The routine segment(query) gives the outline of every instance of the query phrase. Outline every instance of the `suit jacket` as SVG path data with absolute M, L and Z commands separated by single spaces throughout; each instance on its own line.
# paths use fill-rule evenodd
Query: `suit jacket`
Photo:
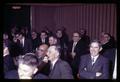
M 48 38 L 49 37 L 45 38 L 45 44 L 49 45 Z M 39 45 L 43 44 L 42 41 L 41 37 L 39 40 Z
M 68 63 L 60 59 L 58 59 L 50 73 L 49 76 L 50 79 L 73 79 L 72 72 L 72 71 Z
M 41 60 L 39 60 L 38 71 L 38 73 L 41 73 L 48 76 L 50 71 L 50 62 L 48 60 L 48 63 L 45 62 Z
M 80 56 L 82 56 L 84 54 L 88 53 L 88 46 L 82 39 L 78 41 L 75 47 L 74 51 L 76 54 L 74 58 L 74 61 L 78 63 L 80 58 Z M 72 40 L 69 44 L 68 51 L 69 57 L 71 57 L 71 55 L 70 55 L 72 51 L 73 43 L 73 42 Z M 71 61 L 71 60 L 70 59 L 70 61 Z
M 109 49 L 105 51 L 102 55 L 107 58 L 109 59 L 110 63 L 110 77 L 112 78 L 113 71 L 115 62 L 115 54 L 116 48 L 111 48 L 113 49 Z
M 68 55 L 68 61 L 72 67 L 73 73 L 75 78 L 78 72 L 79 65 L 80 57 L 81 56 L 89 52 L 87 52 L 88 46 L 82 39 L 78 41 L 75 47 L 74 51 L 76 54 L 73 60 L 71 55 L 70 55 L 72 51 L 73 41 L 69 43 L 68 52 L 69 57 Z
M 32 43 L 30 39 L 25 38 L 24 42 L 24 46 L 21 44 L 19 40 L 17 42 L 13 42 L 12 45 L 11 49 L 10 50 L 10 54 L 14 57 L 21 55 L 24 55 L 26 53 L 32 52 Z
M 94 64 L 95 65 L 92 65 L 91 58 L 90 54 L 86 54 L 88 55 L 81 56 L 81 59 L 79 67 L 79 74 L 81 79 L 109 79 L 109 63 L 108 59 L 104 57 L 101 55 L 99 55 L 99 56 Z M 96 72 L 100 72 L 103 74 L 99 77 L 96 77 Z
M 10 55 L 6 55 L 4 58 L 4 74 L 7 73 L 7 72 L 12 70 L 16 68 L 15 67 L 13 59 Z
M 23 55 L 26 53 L 28 53 L 32 51 L 32 43 L 30 39 L 26 38 L 25 37 L 24 43 L 24 47 L 22 47 L 23 51 Z
M 39 47 L 39 38 L 34 38 L 36 39 L 32 39 L 32 51 L 35 52 L 37 47 Z
M 18 71 L 16 70 L 11 70 L 13 71 L 9 71 L 9 72 L 5 74 L 4 78 L 7 79 L 19 79 Z M 33 78 L 34 79 L 48 79 L 48 77 L 44 75 L 39 73 L 39 74 L 34 75 Z

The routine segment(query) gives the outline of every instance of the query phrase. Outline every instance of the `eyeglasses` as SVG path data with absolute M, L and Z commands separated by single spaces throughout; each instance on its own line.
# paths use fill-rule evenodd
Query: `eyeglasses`
M 80 37 L 78 36 L 72 36 L 75 37 Z
M 41 52 L 45 51 L 45 50 L 37 48 L 36 50 L 39 51 L 43 51 Z

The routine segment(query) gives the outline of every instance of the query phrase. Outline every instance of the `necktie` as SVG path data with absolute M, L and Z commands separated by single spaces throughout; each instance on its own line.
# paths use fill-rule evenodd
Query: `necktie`
M 92 61 L 92 66 L 95 62 L 95 60 L 93 56 Z
M 50 66 L 50 70 L 54 69 L 53 68 L 53 64 L 51 62 Z

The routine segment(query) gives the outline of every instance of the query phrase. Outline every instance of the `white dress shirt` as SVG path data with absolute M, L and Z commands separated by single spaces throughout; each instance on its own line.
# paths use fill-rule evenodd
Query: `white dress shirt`
M 75 47 L 77 43 L 78 42 L 73 42 L 72 51 L 73 54 Z
M 100 55 L 95 55 L 97 56 L 91 56 L 91 59 L 95 59 L 93 60 L 92 61 L 92 66 L 94 64 L 99 56 Z
M 57 58 L 53 61 L 51 61 L 52 66 L 51 69 L 53 69 L 56 62 L 57 62 L 58 58 Z

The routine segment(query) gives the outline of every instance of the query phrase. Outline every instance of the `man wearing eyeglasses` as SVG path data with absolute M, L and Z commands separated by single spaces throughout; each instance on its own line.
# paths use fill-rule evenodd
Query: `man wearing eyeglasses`
M 70 60 L 68 60 L 70 64 L 72 67 L 73 73 L 75 78 L 77 78 L 77 76 L 76 76 L 78 71 L 78 67 L 80 59 L 80 56 L 86 53 L 87 53 L 88 44 L 87 46 L 85 42 L 85 40 L 84 42 L 81 38 L 81 36 L 79 32 L 74 32 L 73 35 L 72 40 L 69 44 L 68 51 L 69 58 L 68 59 Z

